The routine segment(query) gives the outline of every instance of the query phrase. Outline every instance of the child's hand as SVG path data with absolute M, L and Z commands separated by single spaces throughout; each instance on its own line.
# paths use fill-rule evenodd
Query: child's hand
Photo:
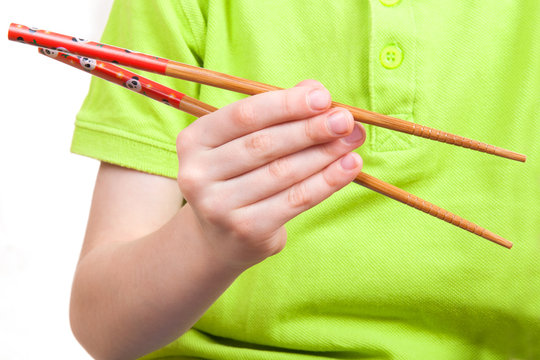
M 111 359 L 135 359 L 164 346 L 188 331 L 205 312 L 245 269 L 280 251 L 285 246 L 286 234 L 284 224 L 293 217 L 317 204 L 354 179 L 361 167 L 361 157 L 349 152 L 363 143 L 365 136 L 363 126 L 354 124 L 351 114 L 343 109 L 330 109 L 330 95 L 322 85 L 314 81 L 306 81 L 292 89 L 270 92 L 244 99 L 197 120 L 178 135 L 179 173 L 178 186 L 174 180 L 103 163 L 98 174 L 84 243 L 73 284 L 70 317 L 73 333 L 93 357 Z M 188 201 L 187 205 L 179 209 L 181 197 L 180 190 Z
M 290 89 L 264 93 L 238 101 L 199 119 L 180 133 L 177 140 L 179 163 L 178 185 L 188 202 L 185 211 L 191 211 L 202 239 L 209 242 L 216 255 L 233 267 L 246 268 L 280 251 L 286 244 L 285 223 L 302 212 L 316 205 L 353 180 L 362 168 L 362 158 L 352 151 L 365 141 L 365 129 L 354 122 L 351 114 L 345 109 L 329 108 L 331 100 L 328 92 L 319 82 L 308 80 Z

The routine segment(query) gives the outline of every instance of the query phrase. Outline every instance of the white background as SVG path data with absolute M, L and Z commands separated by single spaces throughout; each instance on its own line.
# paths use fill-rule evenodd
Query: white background
M 91 359 L 71 334 L 68 315 L 70 287 L 84 233 L 98 162 L 69 153 L 75 116 L 87 92 L 90 79 L 89 75 L 38 54 L 37 48 L 7 40 L 8 26 L 13 22 L 98 41 L 105 24 L 112 0 L 73 1 L 69 0 L 7 0 L 0 3 L 1 56 L 0 137 L 0 359 Z

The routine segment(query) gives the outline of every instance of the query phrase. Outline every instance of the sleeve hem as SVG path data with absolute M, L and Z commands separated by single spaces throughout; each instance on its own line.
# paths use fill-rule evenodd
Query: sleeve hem
M 161 148 L 151 144 L 116 134 L 96 129 L 89 128 L 76 124 L 71 146 L 71 152 L 77 154 L 93 158 L 105 162 L 148 173 L 176 179 L 178 170 L 177 157 L 176 152 Z

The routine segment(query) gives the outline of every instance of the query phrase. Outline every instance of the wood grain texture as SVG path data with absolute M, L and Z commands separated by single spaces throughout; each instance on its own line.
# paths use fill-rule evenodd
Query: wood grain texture
M 363 186 L 426 213 L 477 235 L 509 249 L 513 246 L 513 243 L 492 232 L 444 209 L 422 199 L 399 188 L 365 173 L 361 172 L 355 179 L 355 183 Z
M 198 118 L 208 114 L 217 110 L 217 108 L 193 98 L 185 95 L 180 102 L 180 107 L 179 109 Z
M 440 130 L 428 127 L 405 120 L 373 112 L 337 102 L 332 102 L 332 107 L 339 107 L 344 108 L 350 111 L 356 121 L 432 140 L 462 147 L 522 162 L 526 162 L 526 156 L 506 149 L 467 138 Z M 226 74 L 169 60 L 165 72 L 167 76 L 178 78 L 249 95 L 255 95 L 263 92 L 283 89 L 274 86 L 233 76 Z

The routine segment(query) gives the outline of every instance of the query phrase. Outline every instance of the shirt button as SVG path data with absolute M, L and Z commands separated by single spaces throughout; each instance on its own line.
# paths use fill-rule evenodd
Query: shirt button
M 385 6 L 389 6 L 387 7 L 393 6 L 399 3 L 401 1 L 399 0 L 380 0 L 381 4 Z
M 400 66 L 403 59 L 403 52 L 398 46 L 394 45 L 388 45 L 381 50 L 380 57 L 380 61 L 383 66 L 388 69 L 394 69 Z

